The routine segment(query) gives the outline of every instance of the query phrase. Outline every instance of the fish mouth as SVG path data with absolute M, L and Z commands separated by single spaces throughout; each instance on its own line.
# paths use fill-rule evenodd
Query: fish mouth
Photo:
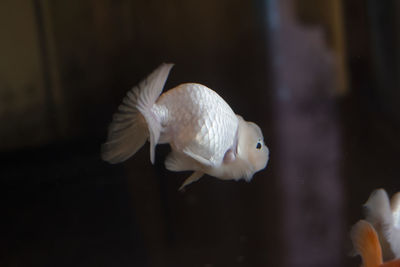
M 245 177 L 244 179 L 247 183 L 251 182 L 251 181 L 253 177 L 254 176 L 249 176 L 251 177 Z
M 255 167 L 256 167 L 253 173 L 258 172 L 266 168 L 268 164 L 269 160 L 269 158 L 267 158 L 267 159 L 263 161 L 258 163 Z
M 251 170 L 247 171 L 244 175 L 243 178 L 246 182 L 250 182 L 252 180 L 253 176 L 255 173 L 253 170 Z

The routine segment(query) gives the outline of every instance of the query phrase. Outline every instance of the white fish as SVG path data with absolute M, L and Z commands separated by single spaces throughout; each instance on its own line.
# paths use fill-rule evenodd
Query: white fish
M 365 204 L 366 212 L 366 221 L 370 222 L 377 232 L 382 247 L 383 257 L 386 260 L 395 258 L 396 259 L 400 258 L 400 192 L 399 192 L 392 196 L 391 201 L 389 201 L 389 197 L 384 189 L 378 189 L 372 192 L 368 200 Z
M 111 163 L 123 162 L 134 154 L 149 140 L 150 144 L 150 161 L 154 163 L 155 148 L 157 144 L 169 143 L 172 150 L 165 162 L 166 169 L 173 171 L 194 171 L 192 175 L 186 179 L 180 189 L 199 179 L 205 174 L 226 180 L 232 179 L 236 180 L 243 179 L 250 181 L 253 174 L 265 168 L 269 157 L 269 151 L 264 142 L 261 130 L 255 123 L 245 121 L 241 116 L 235 114 L 229 106 L 217 93 L 203 85 L 194 83 L 182 84 L 160 95 L 173 64 L 162 64 L 137 86 L 128 92 L 114 117 L 109 129 L 107 142 L 102 146 L 102 158 Z

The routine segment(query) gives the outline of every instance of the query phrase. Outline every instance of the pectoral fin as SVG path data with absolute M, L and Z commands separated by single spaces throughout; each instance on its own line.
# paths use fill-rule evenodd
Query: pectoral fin
M 197 181 L 198 180 L 204 175 L 204 173 L 200 171 L 195 171 L 191 176 L 186 179 L 179 189 L 179 191 L 184 191 L 185 187 L 190 184 Z
M 232 147 L 225 152 L 223 160 L 224 163 L 230 163 L 236 160 L 236 158 L 238 151 L 238 131 L 237 129 L 234 140 Z M 240 115 L 239 117 L 241 118 Z
M 233 162 L 236 158 L 236 155 L 232 149 L 230 149 L 225 153 L 223 161 L 225 163 L 229 163 Z
M 193 159 L 182 153 L 174 151 L 172 151 L 167 157 L 165 161 L 165 168 L 171 171 L 185 171 L 194 170 L 196 163 Z

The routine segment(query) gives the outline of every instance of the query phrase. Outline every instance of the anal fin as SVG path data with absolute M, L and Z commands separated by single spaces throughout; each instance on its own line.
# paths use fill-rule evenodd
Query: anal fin
M 187 178 L 184 182 L 179 189 L 179 191 L 184 191 L 185 187 L 190 184 L 197 181 L 198 180 L 204 175 L 204 173 L 200 171 L 196 171 L 192 173 L 192 175 Z

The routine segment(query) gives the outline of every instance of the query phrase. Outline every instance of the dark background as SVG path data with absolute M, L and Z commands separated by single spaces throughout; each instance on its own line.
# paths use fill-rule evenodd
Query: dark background
M 399 140 L 400 113 L 399 66 L 399 20 L 400 4 L 396 1 L 283 0 L 221 1 L 98 0 L 72 1 L 26 0 L 3 0 L 0 7 L 0 266 L 205 266 L 359 266 L 360 259 L 349 256 L 352 247 L 349 238 L 350 226 L 363 217 L 362 206 L 373 189 L 383 187 L 391 194 L 400 190 Z M 220 180 L 207 176 L 182 193 L 177 190 L 189 173 L 171 173 L 164 168 L 163 162 L 169 150 L 167 145 L 157 147 L 155 166 L 150 164 L 148 144 L 124 164 L 111 165 L 100 160 L 100 144 L 105 141 L 108 124 L 126 92 L 162 62 L 176 63 L 166 84 L 166 90 L 184 82 L 198 82 L 212 88 L 226 100 L 237 114 L 260 125 L 271 152 L 267 169 L 255 175 L 251 183 Z

